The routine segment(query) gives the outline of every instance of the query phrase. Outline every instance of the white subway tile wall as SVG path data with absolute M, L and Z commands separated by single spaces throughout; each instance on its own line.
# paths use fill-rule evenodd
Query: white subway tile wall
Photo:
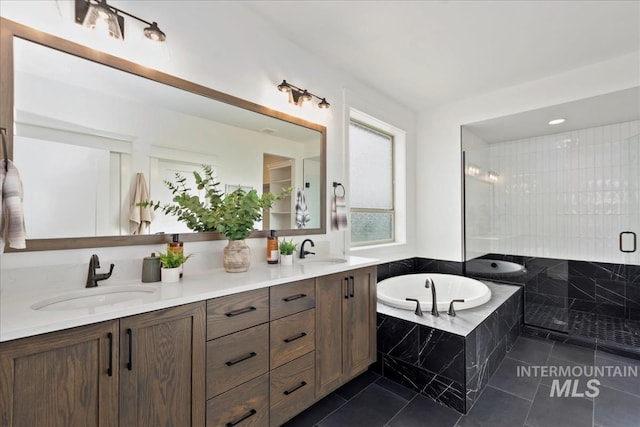
M 628 230 L 640 233 L 640 120 L 627 122 L 513 141 L 491 144 L 489 148 L 489 169 L 499 175 L 493 183 L 494 198 L 490 227 L 492 231 L 487 249 L 494 253 L 618 263 L 640 264 L 640 250 L 631 255 L 619 251 L 619 233 Z

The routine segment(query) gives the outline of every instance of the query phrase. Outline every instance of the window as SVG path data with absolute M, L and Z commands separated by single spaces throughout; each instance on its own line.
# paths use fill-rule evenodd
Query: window
M 395 242 L 395 236 L 394 175 L 394 135 L 360 120 L 356 120 L 353 113 L 349 129 L 349 161 L 351 196 L 351 246 L 361 246 Z

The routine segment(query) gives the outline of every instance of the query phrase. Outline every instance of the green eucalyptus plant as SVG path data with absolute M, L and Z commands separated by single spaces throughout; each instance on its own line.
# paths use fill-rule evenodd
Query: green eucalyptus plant
M 279 243 L 279 248 L 280 254 L 285 255 L 293 255 L 297 248 L 296 244 L 294 244 L 292 238 L 288 243 L 285 238 Z
M 208 165 L 202 165 L 203 173 L 193 172 L 197 190 L 205 192 L 202 199 L 197 195 L 191 194 L 191 189 L 187 187 L 187 179 L 179 173 L 175 173 L 175 182 L 165 180 L 164 183 L 173 195 L 173 203 L 162 205 L 158 202 L 148 201 L 139 204 L 144 207 L 149 206 L 166 214 L 175 216 L 190 229 L 196 232 L 208 232 L 217 231 L 230 240 L 242 240 L 249 236 L 253 230 L 254 224 L 262 219 L 262 210 L 271 207 L 276 202 L 291 193 L 291 188 L 285 189 L 279 196 L 267 191 L 259 197 L 255 188 L 247 192 L 239 189 L 230 194 L 224 195 L 219 189 L 219 184 L 214 177 L 212 167 Z

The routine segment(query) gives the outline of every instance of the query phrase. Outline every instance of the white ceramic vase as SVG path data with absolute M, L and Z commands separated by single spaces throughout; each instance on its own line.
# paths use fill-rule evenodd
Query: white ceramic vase
M 286 266 L 292 266 L 293 264 L 293 254 L 287 255 L 281 254 L 280 257 L 280 261 L 281 265 Z
M 178 267 L 174 268 L 161 268 L 161 282 L 164 283 L 174 283 L 179 281 L 180 277 L 181 267 Z

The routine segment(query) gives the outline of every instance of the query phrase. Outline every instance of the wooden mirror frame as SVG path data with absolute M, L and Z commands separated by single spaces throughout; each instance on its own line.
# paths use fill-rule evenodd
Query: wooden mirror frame
M 277 230 L 282 235 L 292 236 L 297 235 L 326 234 L 326 127 L 266 107 L 171 75 L 137 64 L 17 23 L 0 17 L 0 128 L 6 130 L 7 154 L 9 159 L 13 159 L 14 87 L 13 39 L 19 38 L 125 72 L 212 99 L 221 102 L 308 128 L 319 132 L 320 136 L 321 177 L 320 190 L 320 228 Z M 84 248 L 162 244 L 171 241 L 171 234 L 150 235 L 104 236 L 71 238 L 27 239 L 27 251 L 58 250 Z M 198 241 L 221 240 L 226 238 L 217 232 L 193 233 L 180 233 L 181 241 Z M 248 237 L 253 238 L 267 237 L 268 230 L 256 230 Z M 5 252 L 20 252 L 5 245 Z

